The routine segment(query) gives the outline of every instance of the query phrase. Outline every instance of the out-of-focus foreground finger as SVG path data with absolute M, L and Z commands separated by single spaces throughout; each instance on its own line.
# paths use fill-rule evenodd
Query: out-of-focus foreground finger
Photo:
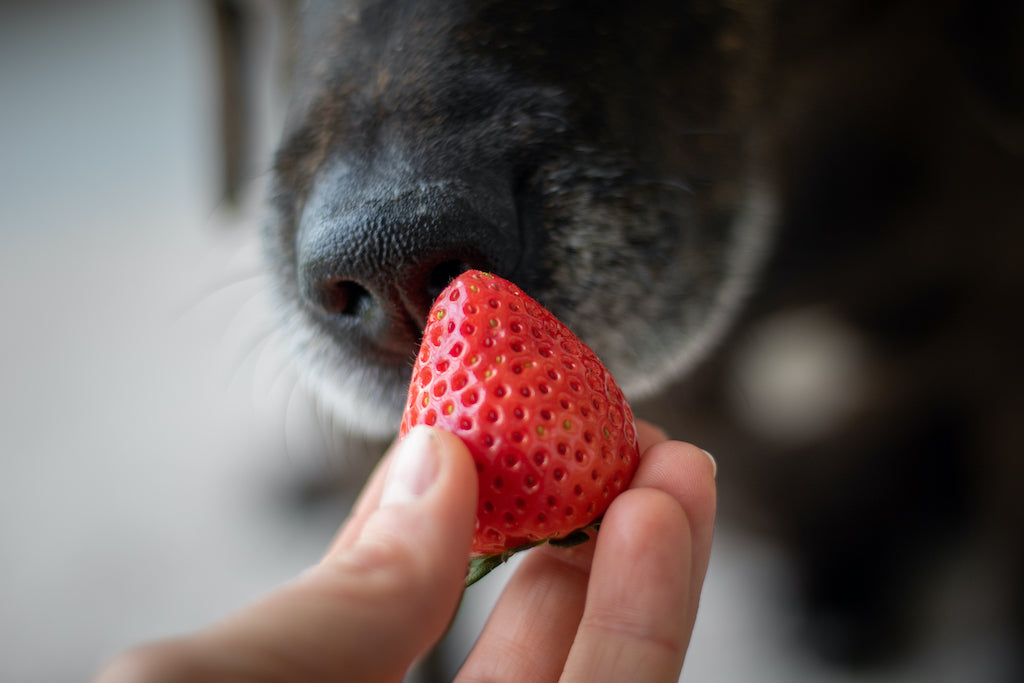
M 527 681 L 541 683 L 558 681 L 583 612 L 594 545 L 594 539 L 569 549 L 544 545 L 529 551 L 509 580 L 477 641 L 456 679 L 457 683 L 477 683 L 501 681 Z
M 640 488 L 627 491 L 614 501 L 602 525 L 596 549 L 584 614 L 566 663 L 562 680 L 567 682 L 608 683 L 627 680 L 637 683 L 669 683 L 677 680 L 682 667 L 696 611 L 703 568 L 694 567 L 707 559 L 693 557 L 691 526 L 682 507 L 673 497 L 657 489 Z

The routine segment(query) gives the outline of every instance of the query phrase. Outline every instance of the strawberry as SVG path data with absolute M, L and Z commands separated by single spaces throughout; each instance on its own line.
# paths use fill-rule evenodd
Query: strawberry
M 516 551 L 547 541 L 566 545 L 586 539 L 585 528 L 595 526 L 615 496 L 628 487 L 640 459 L 633 413 L 611 375 L 595 354 L 553 315 L 512 283 L 488 273 L 469 271 L 459 276 L 442 292 L 431 309 L 415 365 L 400 431 L 400 439 L 416 424 L 436 425 L 460 436 L 474 458 L 479 475 L 479 499 L 468 585 Z

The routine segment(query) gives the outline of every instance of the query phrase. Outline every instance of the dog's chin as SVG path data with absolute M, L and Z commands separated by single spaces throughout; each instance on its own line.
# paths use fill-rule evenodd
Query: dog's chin
M 325 367 L 305 366 L 303 374 L 303 381 L 313 394 L 318 397 L 324 410 L 329 414 L 332 422 L 344 432 L 362 437 L 381 439 L 392 438 L 398 431 L 408 390 L 412 366 L 376 366 L 354 363 L 340 370 L 337 363 L 330 363 Z
M 397 367 L 356 366 L 347 372 L 337 372 L 330 377 L 314 372 L 307 372 L 306 382 L 320 399 L 336 425 L 349 434 L 378 439 L 389 439 L 397 434 L 408 391 L 411 368 L 407 366 Z
M 353 436 L 375 439 L 392 438 L 398 432 L 413 367 L 415 348 L 406 360 L 395 356 L 371 361 L 349 352 L 329 334 L 307 318 L 301 309 L 287 293 L 279 302 L 279 312 L 283 313 L 280 330 L 301 384 L 317 402 L 320 411 L 330 422 L 333 428 Z

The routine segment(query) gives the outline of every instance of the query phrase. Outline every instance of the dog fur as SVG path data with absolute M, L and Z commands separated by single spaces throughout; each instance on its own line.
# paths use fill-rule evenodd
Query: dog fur
M 296 47 L 290 109 L 274 170 L 273 215 L 264 239 L 284 328 L 308 382 L 352 431 L 384 438 L 399 424 L 411 364 L 430 302 L 452 275 L 473 266 L 514 279 L 597 351 L 641 410 L 675 434 L 731 456 L 722 463 L 723 485 L 743 494 L 758 526 L 778 535 L 799 559 L 810 613 L 842 628 L 810 629 L 820 650 L 842 661 L 868 662 L 908 641 L 912 593 L 932 562 L 969 528 L 1009 569 L 1014 640 L 1024 625 L 1024 511 L 1014 487 L 1024 480 L 1021 382 L 1024 180 L 1024 9 L 1004 2 L 860 2 L 645 0 L 639 2 L 354 0 L 303 3 L 292 28 Z M 819 311 L 862 349 L 848 387 L 853 402 L 821 432 L 782 435 L 757 428 L 729 392 L 747 380 L 735 370 L 762 322 L 794 311 Z

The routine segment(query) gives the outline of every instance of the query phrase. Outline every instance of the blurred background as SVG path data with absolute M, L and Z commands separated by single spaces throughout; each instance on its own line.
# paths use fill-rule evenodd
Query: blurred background
M 86 679 L 106 658 L 131 644 L 199 627 L 231 611 L 315 561 L 344 516 L 346 496 L 325 494 L 338 479 L 352 476 L 359 453 L 336 452 L 336 440 L 297 385 L 274 338 L 258 250 L 262 185 L 280 114 L 272 83 L 246 94 L 258 115 L 243 142 L 254 151 L 238 174 L 244 184 L 231 188 L 225 181 L 221 28 L 211 2 L 170 0 L 9 0 L 0 5 L 0 475 L 0 680 L 24 683 Z M 978 681 L 992 662 L 992 641 L 965 641 L 963 631 L 936 623 L 915 656 L 891 666 L 860 673 L 836 671 L 808 654 L 797 639 L 798 619 L 789 606 L 792 578 L 783 556 L 769 541 L 733 525 L 724 514 L 683 681 Z M 456 664 L 477 631 L 491 596 L 482 588 L 457 623 L 444 667 Z M 274 26 L 258 22 L 243 54 L 264 70 L 274 59 Z
M 257 221 L 224 204 L 216 26 L 210 2 L 110 0 L 0 3 L 0 393 L 0 681 L 85 681 L 102 660 L 131 643 L 198 627 L 314 562 L 341 518 L 341 511 L 294 515 L 292 484 L 332 471 L 311 405 L 304 401 L 270 340 L 256 245 Z

